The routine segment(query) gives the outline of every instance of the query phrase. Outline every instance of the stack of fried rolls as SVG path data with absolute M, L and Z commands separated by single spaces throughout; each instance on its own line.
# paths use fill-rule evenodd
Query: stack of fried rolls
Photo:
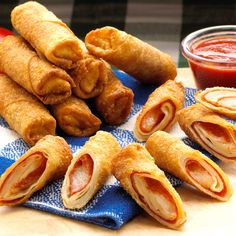
M 70 69 L 76 67 L 77 61 L 82 58 L 82 50 L 80 47 L 78 39 L 66 24 L 56 17 L 53 13 L 49 11 L 42 5 L 38 3 L 33 1 L 29 1 L 14 8 L 11 14 L 11 20 L 12 24 L 19 34 L 27 40 L 31 45 L 38 53 L 40 55 L 47 58 L 52 63 L 65 69 Z
M 50 181 L 63 177 L 69 165 L 72 158 L 72 154 L 68 145 L 64 139 L 60 137 L 56 136 L 47 135 L 38 142 L 6 170 L 0 179 L 0 205 L 17 205 L 26 202 L 30 197 L 33 193 L 39 190 L 43 187 Z
M 46 61 L 39 58 L 37 54 L 33 51 L 21 37 L 15 36 L 8 36 L 0 43 L 0 70 L 6 74 L 29 92 L 33 94 L 45 104 L 53 104 L 61 102 L 66 98 L 71 95 L 71 89 L 74 85 L 74 83 L 70 76 L 63 70 L 61 68 L 54 66 Z
M 75 155 L 66 173 L 62 188 L 62 197 L 65 207 L 72 209 L 79 209 L 86 205 L 96 193 L 103 185 L 107 179 L 111 174 L 111 163 L 114 156 L 119 152 L 121 148 L 119 144 L 113 135 L 107 132 L 102 131 L 98 131 L 95 136 L 91 137 L 79 151 Z
M 39 139 L 48 134 L 55 135 L 56 124 L 56 120 L 52 117 L 45 107 L 34 97 L 12 80 L 6 75 L 0 73 L 0 115 L 6 120 L 10 127 L 20 134 L 25 141 L 30 145 L 34 145 Z
M 172 59 L 169 55 L 164 53 L 148 44 L 131 35 L 117 29 L 113 27 L 108 26 L 91 31 L 86 35 L 85 42 L 86 46 L 91 54 L 97 57 L 102 58 L 111 64 L 133 76 L 138 80 L 144 83 L 153 84 L 159 84 L 163 83 L 168 80 L 173 80 L 176 76 L 177 72 L 176 67 Z
M 232 189 L 228 177 L 218 165 L 210 159 L 198 151 L 193 149 L 186 145 L 180 140 L 163 131 L 157 131 L 150 136 L 147 141 L 145 146 L 149 152 L 154 158 L 157 165 L 162 169 L 185 181 L 190 184 L 194 186 L 204 193 L 212 197 L 221 201 L 228 201 L 232 194 Z
M 123 187 L 142 208 L 159 222 L 171 228 L 178 228 L 186 222 L 186 214 L 183 208 L 183 204 L 179 195 L 165 176 L 163 171 L 156 166 L 153 158 L 144 147 L 139 144 L 129 144 L 118 153 L 113 160 L 113 174 L 120 182 Z
M 224 119 L 219 115 L 213 111 L 207 108 L 200 104 L 196 104 L 183 109 L 178 112 L 177 117 L 179 124 L 182 129 L 189 137 L 200 145 L 210 153 L 223 161 L 236 161 L 236 126 Z
M 53 115 L 56 119 L 61 129 L 67 134 L 79 137 L 88 136 L 96 132 L 100 127 L 101 123 L 100 119 L 93 115 L 91 111 L 87 105 L 84 101 L 74 96 L 70 96 L 72 97 L 67 98 L 63 103 L 51 105 L 51 108 Z
M 171 80 L 168 81 L 156 89 L 149 96 L 148 100 L 144 105 L 136 120 L 134 130 L 134 134 L 137 139 L 141 141 L 145 141 L 151 134 L 158 130 L 169 131 L 172 126 L 173 126 L 177 119 L 176 114 L 183 106 L 184 102 L 184 88 L 182 84 Z

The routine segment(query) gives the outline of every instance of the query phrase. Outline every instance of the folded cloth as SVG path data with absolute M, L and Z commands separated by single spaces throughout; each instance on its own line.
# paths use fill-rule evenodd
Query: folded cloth
M 73 219 L 89 222 L 112 229 L 117 229 L 126 223 L 141 212 L 141 209 L 132 199 L 120 186 L 119 182 L 112 176 L 107 183 L 103 187 L 83 209 L 79 210 L 69 210 L 64 208 L 61 197 L 61 192 L 62 179 L 50 183 L 41 190 L 34 194 L 23 206 L 48 212 Z M 124 73 L 116 70 L 115 73 L 124 84 L 132 89 L 135 95 L 132 110 L 127 122 L 119 126 L 109 126 L 103 125 L 101 129 L 112 133 L 118 140 L 123 147 L 129 143 L 137 142 L 133 135 L 133 130 L 136 117 L 142 106 L 146 101 L 149 94 L 156 88 L 153 86 L 146 86 L 142 85 L 131 77 Z M 29 149 L 29 146 L 10 129 L 4 120 L 0 117 L 0 174 L 18 158 Z M 63 133 L 59 134 L 64 137 L 69 144 L 73 153 L 81 147 L 89 138 L 79 138 L 67 136 Z M 186 92 L 185 107 L 195 103 L 194 97 L 195 89 L 186 88 Z M 166 173 L 173 186 L 177 186 L 182 183 L 180 180 Z M 189 139 L 185 137 L 184 142 L 194 148 L 203 151 L 201 148 Z M 175 132 L 179 133 L 178 129 L 175 128 Z M 212 157 L 211 155 L 207 154 L 208 156 Z

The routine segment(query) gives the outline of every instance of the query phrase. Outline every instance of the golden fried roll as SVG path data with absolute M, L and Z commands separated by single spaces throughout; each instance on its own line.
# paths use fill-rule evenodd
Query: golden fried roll
M 69 165 L 72 158 L 72 154 L 68 145 L 64 139 L 58 136 L 47 135 L 38 142 L 7 169 L 0 179 L 0 205 L 17 205 L 26 202 L 31 196 L 35 192 L 42 188 L 50 181 L 63 177 Z
M 15 130 L 29 145 L 33 145 L 40 139 L 45 136 L 50 134 L 55 135 L 56 124 L 56 120 L 52 117 L 46 108 L 34 97 L 7 76 L 3 74 L 0 74 L 0 115 L 4 118 L 11 128 Z
M 82 58 L 82 54 L 81 49 L 78 42 L 78 39 L 65 23 L 64 23 L 59 19 L 50 11 L 49 11 L 42 5 L 37 2 L 29 1 L 14 8 L 11 14 L 11 21 L 14 27 L 22 37 L 23 37 L 35 48 L 37 52 L 45 57 L 51 62 L 56 65 L 65 69 L 69 69 L 75 67 L 78 60 Z
M 73 96 L 72 96 L 68 98 L 62 103 L 53 105 L 51 107 L 53 114 L 57 121 L 60 127 L 66 134 L 80 137 L 87 136 L 88 136 L 96 132 L 99 128 L 101 124 L 101 121 L 94 115 L 93 115 L 91 111 L 85 102 L 82 100 Z
M 179 124 L 181 128 L 191 139 L 195 141 L 199 144 L 210 153 L 223 161 L 236 161 L 236 126 L 235 126 L 221 117 L 216 113 L 205 107 L 200 104 L 196 104 L 179 111 L 177 117 Z
M 135 37 L 117 29 L 113 27 L 106 26 L 89 32 L 86 36 L 85 41 L 86 46 L 91 54 L 95 55 L 97 57 L 102 58 L 111 64 L 128 73 L 134 77 L 141 82 L 151 84 L 158 84 L 163 83 L 169 79 L 173 80 L 176 76 L 176 67 L 170 55 L 164 53 L 159 50 Z
M 76 87 L 73 88 L 73 92 L 77 97 L 85 99 L 92 98 L 98 96 L 103 90 L 108 78 L 106 66 L 105 62 L 103 60 L 96 58 L 89 54 L 86 48 L 84 43 L 80 39 L 79 41 L 80 45 L 83 50 L 83 59 L 82 59 L 77 62 L 77 66 L 72 70 L 69 72 L 75 83 Z
M 107 179 L 111 174 L 111 162 L 114 156 L 120 151 L 120 146 L 117 141 L 112 134 L 102 131 L 98 131 L 95 136 L 91 137 L 79 151 L 75 155 L 66 173 L 62 188 L 62 196 L 63 202 L 66 208 L 73 209 L 79 209 L 86 205 L 89 201 L 103 185 Z
M 180 196 L 178 194 L 164 174 L 155 164 L 153 158 L 144 147 L 139 144 L 129 144 L 117 154 L 112 163 L 113 165 L 113 174 L 120 182 L 123 187 L 142 208 L 159 222 L 171 228 L 177 228 L 184 224 L 186 220 L 186 216 Z
M 29 92 L 33 94 L 45 104 L 53 104 L 61 102 L 65 99 L 71 95 L 71 87 L 74 86 L 74 83 L 70 76 L 63 70 L 39 58 L 35 52 L 29 48 L 25 41 L 21 37 L 13 36 L 8 36 L 0 43 L 0 70 L 7 74 L 10 77 Z
M 167 82 L 155 90 L 150 94 L 148 99 L 138 116 L 135 125 L 134 130 L 134 134 L 137 139 L 141 141 L 145 141 L 151 134 L 158 130 L 162 130 L 169 131 L 176 121 L 176 112 L 182 108 L 184 103 L 184 88 L 182 84 L 171 80 L 168 80 Z
M 211 87 L 213 88 L 208 88 L 203 91 L 200 91 L 195 94 L 195 99 L 200 103 L 206 107 L 216 112 L 224 115 L 233 119 L 236 119 L 236 90 L 235 88 L 215 87 Z
M 149 152 L 154 158 L 157 165 L 162 169 L 170 173 L 194 186 L 204 193 L 208 195 L 221 201 L 228 201 L 232 194 L 232 189 L 228 177 L 218 165 L 199 151 L 195 150 L 190 147 L 186 145 L 180 140 L 163 131 L 157 131 L 150 136 L 146 142 L 145 146 Z
M 97 97 L 95 99 L 95 105 L 97 110 L 104 119 L 107 124 L 112 125 L 118 125 L 124 122 L 128 117 L 130 113 L 132 107 L 134 94 L 133 94 L 132 90 L 122 84 L 122 83 L 115 75 L 112 71 L 111 68 L 107 68 L 108 72 L 108 82 L 105 87 L 101 94 Z

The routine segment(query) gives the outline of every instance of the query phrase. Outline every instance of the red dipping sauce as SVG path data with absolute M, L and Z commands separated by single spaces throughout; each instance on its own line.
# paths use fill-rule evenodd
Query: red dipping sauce
M 187 36 L 182 42 L 182 51 L 183 55 L 187 58 L 190 66 L 194 75 L 197 87 L 203 89 L 209 87 L 219 86 L 230 87 L 236 87 L 236 26 L 217 26 L 203 29 L 195 32 Z

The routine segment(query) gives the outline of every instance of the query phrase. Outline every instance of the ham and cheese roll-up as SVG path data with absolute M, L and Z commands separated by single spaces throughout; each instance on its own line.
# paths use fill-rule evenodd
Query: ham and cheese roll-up
M 31 196 L 35 192 L 39 190 L 45 186 L 49 181 L 57 179 L 63 177 L 70 163 L 72 156 L 69 146 L 63 138 L 56 136 L 47 135 L 39 141 L 38 141 L 36 145 L 30 149 L 23 155 L 4 172 L 0 179 L 0 205 L 17 205 L 26 202 Z
M 4 118 L 11 128 L 15 130 L 29 145 L 33 145 L 40 139 L 45 136 L 50 134 L 55 135 L 56 124 L 56 120 L 52 117 L 46 108 L 34 97 L 12 80 L 6 75 L 0 73 L 0 115 Z
M 82 58 L 81 49 L 78 42 L 78 39 L 65 23 L 64 23 L 59 19 L 50 11 L 49 11 L 42 5 L 38 3 L 33 1 L 29 1 L 14 8 L 11 14 L 11 21 L 14 27 L 22 37 L 24 37 L 39 54 L 47 58 L 51 62 L 56 65 L 65 69 L 69 69 L 75 67 L 78 60 Z
M 46 61 L 39 58 L 35 52 L 31 49 L 21 37 L 13 36 L 6 36 L 0 45 L 0 70 L 7 74 L 8 76 L 24 88 L 29 92 L 33 94 L 45 104 L 53 104 L 61 102 L 65 99 L 71 95 L 71 87 L 74 86 L 74 83 L 70 76 L 63 70 L 61 68 L 54 66 Z
M 91 111 L 85 102 L 82 100 L 73 96 L 67 98 L 63 103 L 57 104 L 51 106 L 52 112 L 58 123 L 60 127 L 66 134 L 80 137 L 87 136 L 88 136 L 96 132 L 99 128 L 101 124 L 101 121 L 94 115 L 93 115 Z
M 117 141 L 113 135 L 107 132 L 102 131 L 98 131 L 95 136 L 91 137 L 79 151 L 75 155 L 66 173 L 62 188 L 62 196 L 63 202 L 66 208 L 73 209 L 79 209 L 86 205 L 89 201 L 103 185 L 107 179 L 111 174 L 111 162 L 114 156 L 120 151 L 120 146 Z
M 103 90 L 105 85 L 106 85 L 108 77 L 107 72 L 105 61 L 104 61 L 100 59 L 96 58 L 88 53 L 88 50 L 87 50 L 83 41 L 79 40 L 80 47 L 83 49 L 83 58 L 77 62 L 77 66 L 73 69 L 69 71 L 69 72 L 75 83 L 76 87 L 73 88 L 73 93 L 80 98 L 86 99 L 95 97 L 99 95 Z
M 200 91 L 195 94 L 195 99 L 200 103 L 206 107 L 216 112 L 224 115 L 233 119 L 236 119 L 236 90 L 235 88 L 217 87 L 211 87 L 213 88 L 208 88 L 203 91 Z
M 101 94 L 97 97 L 95 99 L 95 105 L 97 110 L 104 119 L 107 124 L 112 125 L 118 125 L 124 122 L 128 117 L 130 113 L 132 107 L 134 94 L 133 94 L 132 90 L 122 84 L 122 83 L 115 75 L 112 71 L 111 68 L 107 68 L 108 72 L 108 82 L 105 87 Z
M 184 88 L 182 84 L 171 80 L 169 80 L 151 93 L 147 101 L 143 107 L 137 118 L 134 129 L 134 134 L 137 139 L 141 141 L 145 141 L 151 134 L 158 130 L 163 130 L 168 131 L 173 126 L 176 121 L 176 112 L 182 108 L 184 103 Z
M 169 79 L 173 80 L 176 76 L 176 67 L 170 55 L 164 53 L 150 45 L 131 35 L 117 29 L 113 27 L 107 26 L 89 32 L 86 36 L 85 41 L 86 46 L 91 54 L 95 55 L 97 57 L 102 58 L 111 64 L 128 73 L 134 77 L 141 82 L 151 84 L 158 84 L 163 83 Z
M 223 161 L 236 161 L 236 126 L 235 126 L 221 117 L 216 113 L 205 107 L 200 104 L 195 104 L 179 111 L 177 115 L 178 122 L 181 128 L 191 139 L 195 141 L 199 144 L 210 153 Z
M 162 169 L 172 174 L 181 179 L 194 186 L 204 193 L 208 195 L 221 201 L 228 201 L 232 194 L 232 189 L 228 178 L 221 168 L 217 164 L 207 157 L 200 152 L 186 145 L 180 140 L 163 131 L 157 131 L 150 136 L 146 142 L 145 146 L 149 152 L 154 158 L 157 165 Z
M 129 144 L 117 154 L 113 161 L 113 174 L 120 182 L 123 187 L 142 208 L 159 222 L 171 228 L 178 228 L 186 222 L 186 215 L 183 208 L 183 204 L 180 197 L 166 177 L 163 171 L 156 166 L 153 158 L 144 147 L 139 144 Z

